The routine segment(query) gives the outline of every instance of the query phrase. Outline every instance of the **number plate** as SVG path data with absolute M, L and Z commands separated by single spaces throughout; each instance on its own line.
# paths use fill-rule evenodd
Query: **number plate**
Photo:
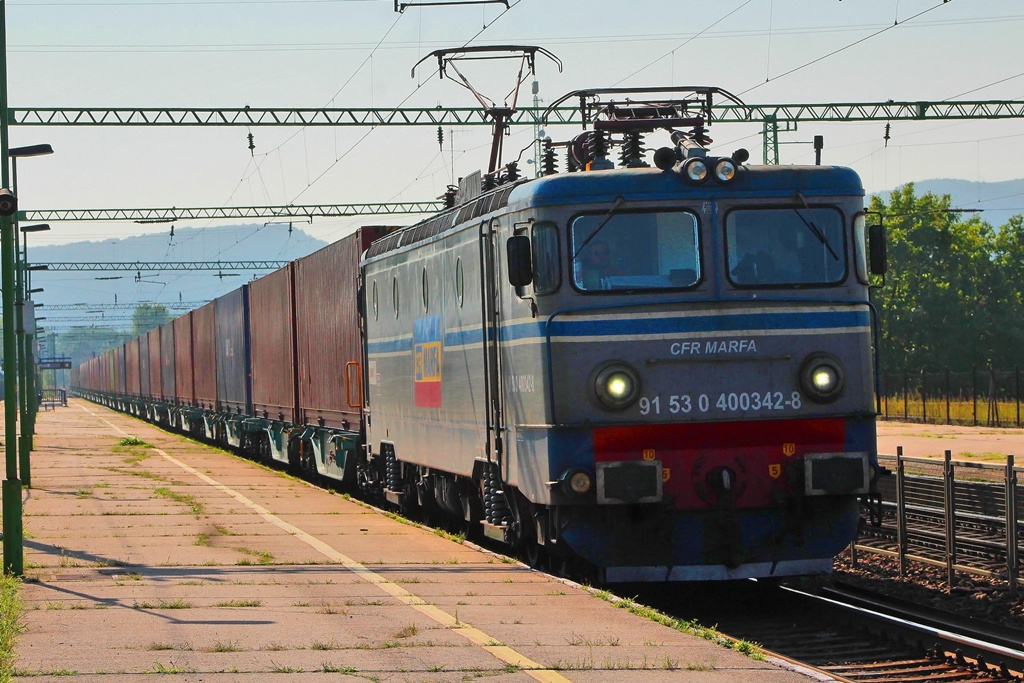
M 802 407 L 802 395 L 796 391 L 787 392 L 767 390 L 761 391 L 663 395 L 659 394 L 641 396 L 636 406 L 641 416 L 664 415 L 689 415 L 730 414 L 756 412 L 774 412 L 797 411 Z

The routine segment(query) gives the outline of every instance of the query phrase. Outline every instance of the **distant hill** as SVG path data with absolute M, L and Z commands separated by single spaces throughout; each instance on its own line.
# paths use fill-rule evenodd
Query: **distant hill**
M 915 182 L 915 191 L 919 196 L 928 192 L 938 195 L 947 194 L 951 196 L 953 207 L 967 209 L 982 209 L 981 218 L 994 227 L 1001 227 L 1015 214 L 1024 214 L 1024 179 L 1020 179 L 998 182 L 977 182 L 955 179 L 934 179 Z M 889 193 L 880 193 L 886 197 Z
M 297 228 L 289 233 L 286 226 L 267 226 L 251 224 L 200 229 L 194 228 L 176 228 L 173 238 L 169 233 L 38 247 L 29 244 L 29 258 L 32 263 L 80 262 L 183 261 L 292 261 L 327 245 Z M 167 304 L 179 301 L 206 301 L 233 290 L 254 277 L 268 272 L 238 271 L 219 274 L 207 271 L 147 273 L 123 272 L 55 272 L 39 271 L 32 274 L 32 287 L 43 287 L 46 291 L 33 297 L 47 306 L 80 303 L 94 304 L 107 303 L 130 303 L 150 301 Z M 46 315 L 45 307 L 36 312 L 52 321 L 67 314 L 63 312 Z M 116 314 L 112 311 L 103 316 L 130 315 L 131 310 Z

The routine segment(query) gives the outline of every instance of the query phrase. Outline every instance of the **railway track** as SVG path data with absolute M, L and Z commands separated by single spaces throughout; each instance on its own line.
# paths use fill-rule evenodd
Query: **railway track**
M 781 586 L 768 586 L 751 581 L 729 586 L 685 587 L 669 596 L 663 590 L 640 586 L 638 598 L 669 614 L 713 626 L 730 637 L 758 643 L 768 652 L 821 671 L 837 680 L 870 683 L 901 681 L 1024 681 L 1024 636 L 1019 632 L 939 612 L 842 585 L 812 593 Z

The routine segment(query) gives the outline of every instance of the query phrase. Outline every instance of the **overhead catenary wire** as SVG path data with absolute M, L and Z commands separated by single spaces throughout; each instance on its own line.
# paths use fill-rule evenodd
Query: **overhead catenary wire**
M 902 25 L 952 2 L 954 0 L 941 0 L 939 3 L 907 18 L 902 23 L 898 22 L 874 32 L 868 35 L 832 51 L 766 80 L 739 93 L 742 96 L 770 82 L 776 81 L 829 58 L 867 41 L 892 29 Z

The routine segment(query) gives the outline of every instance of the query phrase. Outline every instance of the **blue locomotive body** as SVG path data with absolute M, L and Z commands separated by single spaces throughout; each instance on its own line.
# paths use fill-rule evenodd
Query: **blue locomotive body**
M 729 184 L 691 184 L 676 170 L 637 169 L 598 171 L 550 177 L 495 191 L 373 245 L 362 265 L 369 300 L 366 336 L 369 388 L 368 453 L 385 461 L 382 485 L 393 503 L 441 508 L 483 525 L 489 536 L 523 547 L 527 555 L 580 556 L 600 569 L 604 580 L 697 580 L 828 572 L 834 555 L 852 540 L 858 523 L 857 496 L 868 492 L 876 461 L 871 346 L 862 186 L 850 169 L 819 167 L 744 167 Z M 517 276 L 526 251 L 529 276 Z M 596 261 L 587 253 L 607 249 Z

